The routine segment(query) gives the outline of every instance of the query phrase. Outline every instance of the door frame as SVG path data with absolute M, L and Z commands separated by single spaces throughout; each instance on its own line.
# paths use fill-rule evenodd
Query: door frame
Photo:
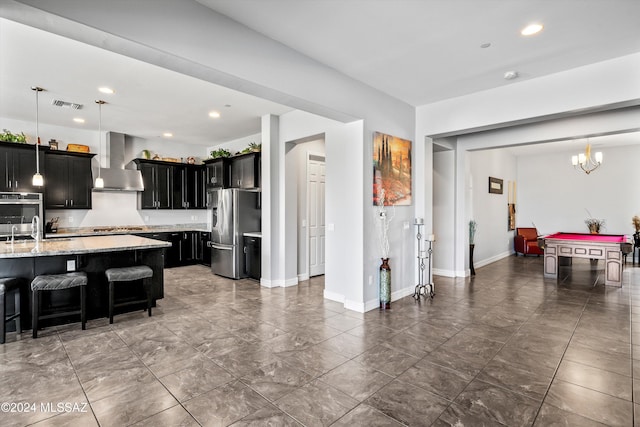
M 305 222 L 306 220 L 305 233 L 306 259 L 305 261 L 306 265 L 306 276 L 305 280 L 311 279 L 310 270 L 310 234 L 309 230 L 310 210 L 310 205 L 309 172 L 310 168 L 309 165 L 311 160 L 321 161 L 325 163 L 326 167 L 326 154 L 310 151 L 308 151 L 306 157 L 305 183 L 306 187 L 306 215 Z M 326 192 L 325 194 L 325 202 L 326 200 Z M 326 210 L 326 203 L 325 208 Z

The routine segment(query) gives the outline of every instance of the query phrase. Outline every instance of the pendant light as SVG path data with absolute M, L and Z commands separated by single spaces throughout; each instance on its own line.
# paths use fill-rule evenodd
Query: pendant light
M 32 181 L 32 185 L 36 187 L 42 187 L 44 183 L 43 177 L 40 173 L 39 168 L 39 147 L 40 143 L 39 128 L 39 111 L 38 107 L 39 103 L 39 93 L 45 89 L 36 86 L 32 86 L 31 89 L 35 91 L 36 97 L 36 142 L 35 146 L 36 158 L 36 172 L 33 176 Z
M 101 100 L 96 100 L 95 103 L 97 103 L 99 108 L 99 121 L 98 144 L 98 177 L 96 178 L 94 188 L 104 188 L 104 181 L 101 177 L 101 138 L 101 111 L 102 105 L 106 103 L 105 101 Z

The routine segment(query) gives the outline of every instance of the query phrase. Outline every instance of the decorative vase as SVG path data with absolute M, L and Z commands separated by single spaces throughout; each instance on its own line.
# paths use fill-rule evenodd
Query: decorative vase
M 475 244 L 471 244 L 469 245 L 470 263 L 470 274 L 471 276 L 475 276 L 475 271 L 473 258 L 474 256 L 474 252 Z
M 389 258 L 381 258 L 382 262 L 380 268 L 379 289 L 380 309 L 385 310 L 390 309 L 391 295 L 391 269 L 388 263 Z

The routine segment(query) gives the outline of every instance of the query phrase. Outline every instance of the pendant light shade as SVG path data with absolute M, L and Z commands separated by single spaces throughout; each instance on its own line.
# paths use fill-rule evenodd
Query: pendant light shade
M 105 101 L 101 100 L 96 100 L 95 103 L 97 103 L 99 108 L 99 118 L 98 141 L 98 176 L 95 181 L 94 188 L 104 188 L 104 181 L 101 176 L 101 157 L 100 159 L 101 151 L 101 138 L 102 140 L 101 131 L 101 111 L 102 105 L 106 103 Z
M 33 176 L 32 181 L 32 185 L 36 187 L 41 187 L 44 185 L 44 181 L 43 177 L 40 173 L 39 168 L 39 147 L 40 143 L 39 128 L 39 93 L 45 89 L 37 86 L 32 86 L 31 89 L 35 91 L 36 97 L 36 142 L 35 146 L 36 158 L 36 172 Z

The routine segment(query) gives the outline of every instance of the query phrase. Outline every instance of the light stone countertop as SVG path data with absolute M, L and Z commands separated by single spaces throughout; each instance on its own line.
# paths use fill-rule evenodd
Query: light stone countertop
M 52 239 L 73 237 L 96 236 L 121 235 L 126 234 L 141 234 L 169 232 L 196 231 L 206 232 L 210 231 L 205 224 L 197 223 L 192 224 L 163 225 L 147 226 L 97 226 L 74 228 L 60 228 L 57 233 L 46 233 L 46 239 Z M 101 231 L 94 231 L 97 229 Z
M 13 244 L 4 242 L 0 243 L 0 258 L 23 258 L 47 256 L 68 255 L 108 252 L 142 249 L 160 249 L 166 247 L 170 247 L 172 243 L 131 235 L 110 235 L 106 236 L 94 236 L 70 238 L 44 239 L 37 244 L 34 240 L 27 240 L 15 241 Z

